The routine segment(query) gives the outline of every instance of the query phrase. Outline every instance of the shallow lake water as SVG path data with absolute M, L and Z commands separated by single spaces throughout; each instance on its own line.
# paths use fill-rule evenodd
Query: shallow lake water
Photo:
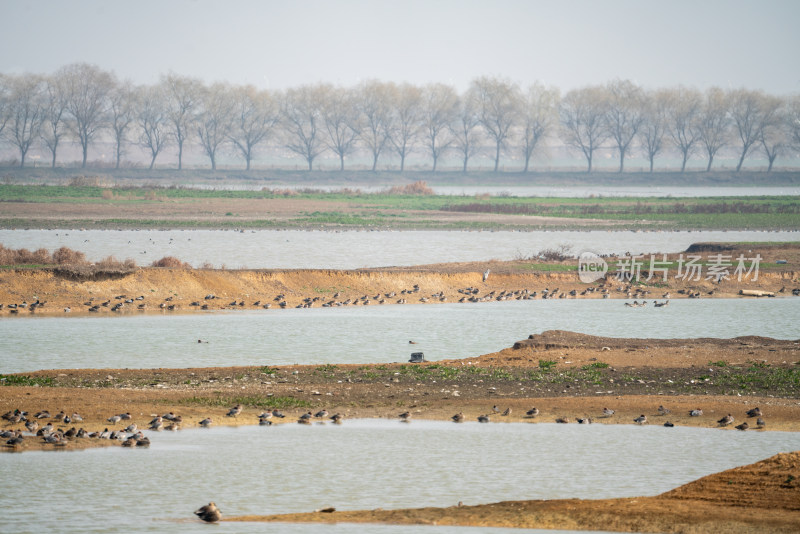
M 511 260 L 567 245 L 574 256 L 586 251 L 602 254 L 637 254 L 661 252 L 681 252 L 695 242 L 773 241 L 799 241 L 800 231 L 685 231 L 675 232 L 613 231 L 375 231 L 175 230 L 163 231 L 141 230 L 4 230 L 0 231 L 0 243 L 7 248 L 47 249 L 52 251 L 62 246 L 84 252 L 90 261 L 98 261 L 111 255 L 120 260 L 130 258 L 143 267 L 165 256 L 174 256 L 197 267 L 207 264 L 215 267 L 240 268 L 298 268 L 349 269 L 368 267 L 403 266 L 450 262 Z
M 800 297 L 763 299 L 673 299 L 668 307 L 626 308 L 623 300 L 534 300 L 468 304 L 448 303 L 442 304 L 213 312 L 109 316 L 17 317 L 6 316 L 0 319 L 0 373 L 66 368 L 171 368 L 217 366 L 342 363 L 382 363 L 407 361 L 411 352 L 422 351 L 429 360 L 473 357 L 510 347 L 514 342 L 545 330 L 558 329 L 611 337 L 681 338 L 756 335 L 785 339 L 800 339 Z M 198 338 L 209 342 L 198 345 Z
M 764 459 L 776 453 L 800 449 L 800 433 L 730 431 L 726 430 L 625 425 L 571 425 L 511 423 L 463 424 L 416 420 L 406 424 L 390 420 L 352 420 L 339 426 L 329 424 L 306 426 L 291 424 L 269 427 L 190 429 L 174 433 L 149 433 L 153 444 L 147 450 L 99 449 L 80 452 L 0 454 L 0 468 L 8 482 L 0 496 L 5 532 L 58 531 L 138 532 L 166 530 L 188 532 L 204 526 L 191 521 L 191 511 L 213 499 L 226 516 L 308 511 L 333 505 L 340 510 L 454 505 L 461 500 L 467 505 L 520 499 L 605 498 L 656 495 L 706 475 Z M 389 529 L 370 527 L 259 525 L 221 524 L 217 527 L 227 532 L 451 532 L 455 529 Z

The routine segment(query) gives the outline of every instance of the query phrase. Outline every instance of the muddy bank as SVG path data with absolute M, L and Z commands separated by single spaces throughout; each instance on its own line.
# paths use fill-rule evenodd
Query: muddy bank
M 287 417 L 274 419 L 276 424 L 295 424 L 301 414 L 323 410 L 341 414 L 345 420 L 355 418 L 394 418 L 407 411 L 412 419 L 448 420 L 457 412 L 472 421 L 487 414 L 491 422 L 551 423 L 561 420 L 575 424 L 579 418 L 598 424 L 634 424 L 637 417 L 645 414 L 648 424 L 703 427 L 735 432 L 734 427 L 746 421 L 750 431 L 800 431 L 800 341 L 748 336 L 730 339 L 629 339 L 605 338 L 561 331 L 549 331 L 520 341 L 505 350 L 475 358 L 416 364 L 262 366 L 177 369 L 83 369 L 49 370 L 0 376 L 0 414 L 20 410 L 33 414 L 42 410 L 82 415 L 80 426 L 89 431 L 124 428 L 119 422 L 108 422 L 110 416 L 130 412 L 133 422 L 144 428 L 153 417 L 171 412 L 182 417 L 179 428 L 195 427 L 208 416 L 218 425 L 258 424 L 258 415 L 266 410 L 281 409 Z M 235 417 L 226 416 L 231 406 L 242 404 L 242 412 Z M 2 429 L 24 429 L 21 423 L 2 422 Z M 34 440 L 20 449 L 46 447 Z M 722 425 L 719 421 L 730 413 L 734 422 Z M 748 412 L 758 406 L 761 416 L 748 416 Z M 67 431 L 71 425 L 56 422 L 57 426 Z M 689 415 L 695 409 L 703 410 L 700 416 Z
M 472 506 L 457 505 L 447 508 L 426 508 L 393 510 L 337 511 L 261 516 L 226 517 L 224 521 L 415 524 L 616 531 L 620 532 L 763 533 L 796 532 L 800 521 L 800 451 L 777 455 L 759 462 L 708 476 L 655 497 L 644 497 L 598 500 L 582 500 L 518 501 Z
M 130 272 L 81 275 L 49 268 L 0 270 L 0 315 L 41 314 L 178 313 L 205 310 L 324 307 L 460 302 L 467 305 L 490 301 L 551 298 L 568 299 L 602 298 L 652 300 L 696 298 L 740 297 L 741 289 L 758 290 L 789 297 L 800 293 L 800 280 L 796 271 L 780 268 L 762 269 L 757 280 L 689 281 L 670 279 L 666 282 L 655 280 L 632 285 L 611 275 L 588 285 L 579 280 L 575 262 L 569 261 L 536 264 L 528 261 L 460 263 L 401 268 L 341 270 L 236 270 L 139 268 Z M 483 280 L 487 268 L 491 273 Z

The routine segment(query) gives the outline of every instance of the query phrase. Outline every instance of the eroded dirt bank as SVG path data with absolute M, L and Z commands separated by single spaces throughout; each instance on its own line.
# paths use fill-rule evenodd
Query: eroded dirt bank
M 758 290 L 791 297 L 795 289 L 800 294 L 800 275 L 789 269 L 763 269 L 757 280 L 731 278 L 718 283 L 708 280 L 688 281 L 672 279 L 631 284 L 610 275 L 591 284 L 581 283 L 573 261 L 538 264 L 522 261 L 460 263 L 401 268 L 338 270 L 235 270 L 140 268 L 128 273 L 99 273 L 86 275 L 50 268 L 0 270 L 0 315 L 18 314 L 111 313 L 162 313 L 204 310 L 351 306 L 459 302 L 467 304 L 501 300 L 554 298 L 581 299 L 623 298 L 653 301 L 671 298 L 739 297 L 741 290 Z M 483 278 L 487 269 L 491 272 L 485 282 Z
M 655 497 L 645 497 L 599 500 L 514 501 L 472 506 L 386 510 L 318 512 L 264 516 L 246 516 L 223 519 L 229 521 L 417 524 L 615 531 L 624 532 L 716 533 L 796 533 L 800 522 L 800 452 L 780 454 L 756 463 L 708 476 Z

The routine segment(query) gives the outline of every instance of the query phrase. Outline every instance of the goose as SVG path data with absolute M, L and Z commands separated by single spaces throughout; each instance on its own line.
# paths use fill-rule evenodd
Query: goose
M 752 409 L 747 411 L 746 414 L 749 417 L 761 417 L 762 413 L 759 407 L 756 407 Z
M 211 502 L 207 505 L 203 506 L 194 512 L 200 519 L 206 522 L 215 522 L 220 520 L 222 516 L 221 512 L 217 507 L 214 502 Z
M 726 426 L 732 424 L 734 421 L 734 417 L 730 414 L 728 414 L 716 422 L 721 426 Z

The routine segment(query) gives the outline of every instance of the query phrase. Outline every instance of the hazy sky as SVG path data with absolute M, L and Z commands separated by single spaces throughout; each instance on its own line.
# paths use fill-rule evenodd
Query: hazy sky
M 536 80 L 565 89 L 627 77 L 648 88 L 676 85 L 760 88 L 775 94 L 800 92 L 800 0 L 485 0 L 118 0 L 0 0 L 0 73 L 49 73 L 72 62 L 89 62 L 139 83 L 152 84 L 168 70 L 201 78 L 278 89 L 323 81 L 349 86 L 370 78 L 414 83 L 445 82 L 464 90 L 472 78 L 482 75 L 497 75 L 525 85 Z

